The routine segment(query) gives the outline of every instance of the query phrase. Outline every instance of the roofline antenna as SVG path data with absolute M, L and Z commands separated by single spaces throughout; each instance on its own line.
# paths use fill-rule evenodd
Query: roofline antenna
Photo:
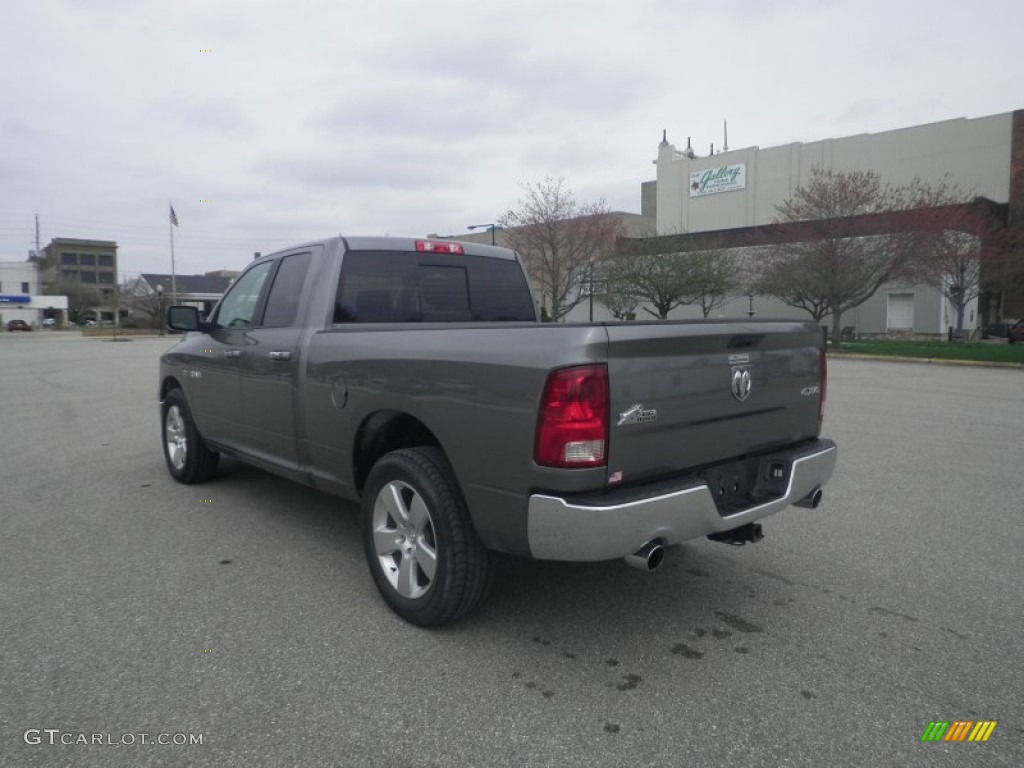
M 724 136 L 724 140 L 721 152 L 729 152 L 728 143 L 728 134 L 727 119 L 724 119 L 723 122 Z

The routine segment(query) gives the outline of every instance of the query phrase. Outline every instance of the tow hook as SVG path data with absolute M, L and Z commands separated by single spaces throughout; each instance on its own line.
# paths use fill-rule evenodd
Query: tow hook
M 750 543 L 758 542 L 764 538 L 761 524 L 757 523 L 750 523 L 730 530 L 707 535 L 707 539 L 736 546 L 740 546 Z

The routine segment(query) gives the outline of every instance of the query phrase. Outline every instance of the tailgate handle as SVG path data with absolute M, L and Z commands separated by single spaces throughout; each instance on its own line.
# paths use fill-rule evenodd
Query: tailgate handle
M 286 361 L 291 359 L 292 355 L 291 351 L 272 351 L 268 353 L 271 360 Z

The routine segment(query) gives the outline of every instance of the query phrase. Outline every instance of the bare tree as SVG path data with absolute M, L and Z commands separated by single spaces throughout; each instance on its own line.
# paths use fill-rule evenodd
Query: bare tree
M 579 288 L 593 278 L 595 267 L 613 248 L 623 229 L 621 221 L 609 211 L 604 201 L 580 204 L 562 178 L 554 179 L 547 177 L 542 181 L 523 184 L 524 196 L 518 200 L 517 206 L 497 219 L 510 245 L 521 254 L 530 275 L 541 294 L 542 310 L 554 321 L 560 320 L 589 295 Z
M 704 318 L 708 318 L 713 311 L 725 305 L 728 301 L 742 292 L 742 283 L 741 260 L 738 254 L 734 251 L 718 247 L 687 253 L 692 276 L 690 290 L 691 301 L 700 307 Z
M 95 316 L 96 321 L 100 319 L 98 307 L 102 304 L 102 299 L 99 289 L 78 285 L 74 289 L 67 292 L 68 300 L 68 318 L 71 322 L 80 323 L 90 319 Z
M 956 331 L 962 332 L 967 305 L 979 296 L 983 286 L 983 270 L 996 271 L 1000 257 L 1006 250 L 1007 230 L 993 203 L 960 188 L 947 176 L 935 186 L 921 186 L 921 207 L 916 211 L 914 226 L 922 232 L 919 252 L 913 264 L 913 277 L 935 288 L 952 304 L 956 312 Z
M 815 270 L 816 260 L 809 255 L 786 253 L 780 253 L 769 247 L 760 250 L 751 272 L 749 291 L 754 294 L 774 296 L 788 305 L 806 311 L 818 325 L 831 312 L 829 300 L 820 289 L 826 278 Z
M 122 306 L 129 310 L 135 323 L 145 323 L 148 327 L 161 328 L 163 321 L 161 309 L 165 306 L 164 297 L 149 286 L 143 278 L 139 277 L 125 282 L 121 287 L 120 293 Z M 169 305 L 169 295 L 166 302 Z
M 797 187 L 792 196 L 777 206 L 773 241 L 761 261 L 755 286 L 758 291 L 775 296 L 791 306 L 806 310 L 817 322 L 831 312 L 833 323 L 833 345 L 840 345 L 841 316 L 844 312 L 862 304 L 874 295 L 883 284 L 908 274 L 910 263 L 920 236 L 905 225 L 898 215 L 919 205 L 922 198 L 920 182 L 901 187 L 888 184 L 874 171 L 836 171 L 813 167 L 807 184 Z

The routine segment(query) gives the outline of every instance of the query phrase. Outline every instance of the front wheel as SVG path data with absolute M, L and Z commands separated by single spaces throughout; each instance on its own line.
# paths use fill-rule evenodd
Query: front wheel
M 182 391 L 174 388 L 166 396 L 161 404 L 162 442 L 165 460 L 170 474 L 177 481 L 184 484 L 191 484 L 203 482 L 211 478 L 216 473 L 219 462 L 219 454 L 207 448 L 196 427 Z
M 364 549 L 374 582 L 386 602 L 403 619 L 419 626 L 435 626 L 461 617 L 473 610 L 486 596 L 493 579 L 493 558 L 477 536 L 452 470 L 444 454 L 434 446 L 393 451 L 380 459 L 370 472 L 362 498 L 362 526 Z

